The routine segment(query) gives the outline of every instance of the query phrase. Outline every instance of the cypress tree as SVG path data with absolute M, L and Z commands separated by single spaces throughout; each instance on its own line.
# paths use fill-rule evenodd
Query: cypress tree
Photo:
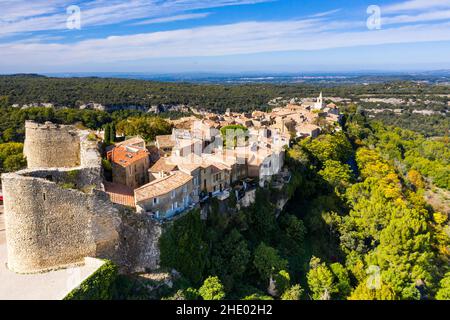
M 116 128 L 114 123 L 113 123 L 111 124 L 110 125 L 110 136 L 109 141 L 110 143 L 114 143 L 116 139 Z
M 105 126 L 104 133 L 104 141 L 106 144 L 110 144 L 111 142 L 111 126 L 110 124 L 106 124 Z

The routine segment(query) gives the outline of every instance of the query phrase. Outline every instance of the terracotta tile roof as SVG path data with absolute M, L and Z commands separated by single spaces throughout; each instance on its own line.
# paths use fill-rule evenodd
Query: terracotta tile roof
M 105 191 L 108 195 L 111 201 L 111 202 L 131 207 L 135 207 L 135 201 L 134 194 L 132 189 L 126 186 L 110 182 L 104 182 L 105 190 Z
M 181 171 L 183 171 L 187 173 L 191 173 L 196 170 L 200 168 L 202 166 L 199 164 L 192 163 L 192 164 L 185 163 L 181 164 L 179 164 L 178 167 Z
M 121 142 L 115 143 L 116 148 L 117 147 L 122 146 L 129 146 L 144 145 L 145 147 L 145 140 L 142 138 L 138 136 L 131 138 Z
M 336 108 L 337 108 L 336 104 L 332 103 L 329 103 L 327 106 L 327 107 L 335 109 Z
M 160 149 L 161 148 L 173 148 L 175 145 L 175 141 L 172 136 L 173 135 L 159 135 L 161 136 L 156 136 L 156 142 Z
M 320 130 L 320 127 L 316 125 L 307 123 L 303 124 L 302 124 L 298 126 L 297 126 L 296 130 L 301 133 L 308 133 L 316 130 Z
M 169 162 L 170 161 L 166 158 L 161 158 L 148 170 L 151 172 L 171 172 L 175 170 L 177 170 L 177 165 Z
M 142 159 L 149 157 L 149 152 L 145 149 L 122 146 L 114 148 L 111 152 L 111 158 L 112 162 L 121 166 L 126 167 L 133 164 Z
M 176 189 L 181 187 L 191 181 L 193 178 L 189 175 L 178 170 L 177 172 L 162 178 L 153 181 L 139 188 L 134 191 L 135 195 L 136 202 L 138 202 L 164 195 Z

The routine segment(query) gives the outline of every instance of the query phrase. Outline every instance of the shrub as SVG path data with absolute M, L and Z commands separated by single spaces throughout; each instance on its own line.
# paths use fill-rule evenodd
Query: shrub
M 93 274 L 89 277 L 76 288 L 69 293 L 63 300 L 109 300 L 113 298 L 115 283 L 118 273 L 118 267 L 112 262 L 108 260 Z

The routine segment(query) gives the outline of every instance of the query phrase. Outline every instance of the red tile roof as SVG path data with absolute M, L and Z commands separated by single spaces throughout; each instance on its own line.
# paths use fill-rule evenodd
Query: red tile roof
M 135 201 L 134 194 L 132 189 L 126 186 L 110 182 L 105 181 L 104 184 L 106 193 L 108 194 L 111 201 L 111 202 L 131 207 L 135 207 Z
M 149 170 L 151 172 L 171 172 L 177 170 L 177 165 L 169 162 L 168 159 L 163 157 L 164 158 L 160 158 Z
M 142 159 L 149 157 L 149 152 L 145 149 L 122 146 L 114 148 L 111 152 L 112 152 L 111 157 L 112 162 L 113 162 L 124 167 L 128 167 L 128 166 L 133 164 Z

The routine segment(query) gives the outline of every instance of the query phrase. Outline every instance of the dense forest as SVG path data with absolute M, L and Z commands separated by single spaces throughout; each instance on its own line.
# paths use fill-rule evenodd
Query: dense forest
M 14 76 L 0 76 L 0 96 L 8 100 L 9 104 L 52 103 L 56 106 L 76 107 L 85 103 L 94 102 L 109 106 L 138 106 L 147 107 L 160 104 L 182 104 L 201 107 L 215 111 L 223 112 L 228 108 L 238 111 L 252 110 L 256 108 L 260 109 L 267 106 L 268 101 L 277 97 L 314 97 L 322 90 L 325 96 L 334 96 L 352 98 L 364 95 L 390 97 L 406 96 L 415 98 L 427 95 L 448 94 L 448 86 L 442 85 L 429 85 L 410 82 L 395 82 L 379 84 L 359 85 L 321 86 L 309 84 L 257 84 L 233 85 L 178 83 L 169 83 L 139 80 L 98 78 L 52 78 L 35 75 L 16 75 Z
M 13 76 L 0 76 L 0 108 L 15 105 L 21 106 L 36 103 L 51 103 L 58 109 L 64 107 L 77 110 L 81 105 L 92 102 L 101 104 L 112 110 L 122 109 L 126 112 L 135 112 L 128 109 L 141 108 L 145 112 L 152 106 L 166 106 L 183 105 L 223 113 L 228 108 L 234 111 L 270 110 L 269 101 L 277 97 L 292 98 L 315 97 L 321 90 L 327 97 L 338 97 L 348 99 L 365 109 L 386 109 L 387 111 L 375 114 L 373 118 L 389 125 L 393 125 L 420 132 L 426 136 L 442 136 L 448 133 L 450 125 L 448 117 L 449 87 L 444 85 L 430 85 L 402 81 L 373 84 L 332 85 L 304 84 L 248 84 L 232 85 L 214 84 L 168 83 L 140 80 L 97 78 L 52 78 L 36 75 L 17 75 Z M 392 98 L 400 98 L 412 103 L 404 103 L 399 106 L 386 103 L 378 103 L 363 101 L 367 97 Z M 82 117 L 96 117 L 103 121 L 109 117 L 105 113 L 85 112 Z M 437 112 L 432 115 L 415 114 L 413 110 L 425 110 Z M 170 113 L 160 115 L 164 117 L 181 117 L 183 113 Z M 399 108 L 404 111 L 400 114 L 396 114 L 391 110 Z M 97 124 L 86 118 L 89 128 Z M 76 114 L 68 109 L 68 120 Z
M 381 113 L 377 113 L 371 120 L 379 121 L 389 126 L 393 126 L 416 131 L 428 137 L 439 136 L 444 136 L 449 134 L 450 124 L 450 120 L 447 114 L 424 115 L 407 112 L 403 112 L 399 115 L 392 112 L 383 112 Z
M 343 133 L 323 134 L 317 139 L 300 141 L 288 150 L 287 164 L 293 173 L 292 182 L 282 190 L 258 189 L 255 204 L 249 208 L 237 211 L 231 198 L 227 213 L 220 212 L 218 203 L 212 202 L 208 218 L 205 222 L 196 211 L 174 222 L 161 239 L 161 261 L 163 266 L 176 269 L 182 276 L 173 287 L 162 292 L 160 299 L 278 299 L 287 300 L 310 299 L 360 299 L 389 300 L 450 299 L 450 245 L 448 212 L 438 212 L 424 201 L 424 191 L 431 184 L 438 185 L 445 190 L 449 190 L 449 154 L 448 141 L 444 139 L 427 139 L 418 133 L 368 122 L 364 112 L 349 108 L 346 115 L 346 121 Z M 290 197 L 287 207 L 276 217 L 276 199 Z M 139 298 L 136 292 L 130 291 L 132 297 Z

